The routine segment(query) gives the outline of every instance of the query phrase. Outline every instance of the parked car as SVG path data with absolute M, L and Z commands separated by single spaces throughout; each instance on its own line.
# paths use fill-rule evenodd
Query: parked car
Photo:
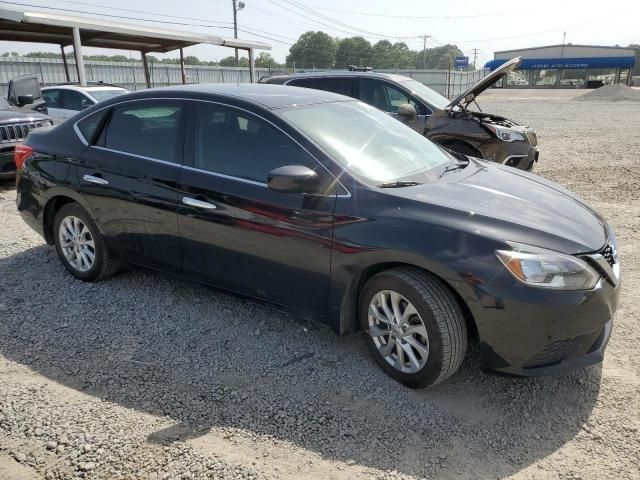
M 117 85 L 106 84 L 101 83 L 91 84 L 85 87 L 75 84 L 68 84 L 45 87 L 42 88 L 43 96 L 50 114 L 56 123 L 59 123 L 81 111 L 100 102 L 128 93 L 130 91 Z
M 522 60 L 518 57 L 506 63 L 485 77 L 475 85 L 451 101 L 418 81 L 399 75 L 362 71 L 337 72 L 333 71 L 300 73 L 262 78 L 262 83 L 281 84 L 324 90 L 349 96 L 374 106 L 392 115 L 439 144 L 460 153 L 494 161 L 525 170 L 532 170 L 539 157 L 536 134 L 534 130 L 501 116 L 472 110 L 468 108 L 483 91 L 515 69 Z
M 313 315 L 341 334 L 357 328 L 365 332 L 374 358 L 389 375 L 412 388 L 435 384 L 455 373 L 464 358 L 469 336 L 478 337 L 483 366 L 502 372 L 524 375 L 550 374 L 601 362 L 620 294 L 620 274 L 615 237 L 604 218 L 569 191 L 533 174 L 445 150 L 372 106 L 334 93 L 285 86 L 249 85 L 194 85 L 150 90 L 122 96 L 90 108 L 51 131 L 31 135 L 18 154 L 17 207 L 24 220 L 54 246 L 64 267 L 80 280 L 97 281 L 115 273 L 122 261 L 162 270 Z
M 36 78 L 34 87 L 33 82 L 34 76 L 23 76 L 10 81 L 8 91 L 8 99 L 0 98 L 0 180 L 9 179 L 15 176 L 16 168 L 14 160 L 14 151 L 16 146 L 21 144 L 31 130 L 52 125 L 51 119 L 37 109 L 47 111 L 40 99 L 39 87 Z

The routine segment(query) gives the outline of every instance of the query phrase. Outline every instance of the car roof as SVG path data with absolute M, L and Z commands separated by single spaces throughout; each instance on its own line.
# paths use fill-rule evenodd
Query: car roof
M 350 101 L 354 101 L 353 98 L 326 91 L 291 86 L 255 83 L 253 84 L 193 84 L 149 89 L 136 92 L 135 97 L 139 98 L 152 97 L 161 93 L 165 96 L 173 91 L 183 97 L 185 93 L 195 93 L 203 95 L 207 94 L 232 97 L 270 109 L 277 109 L 304 105 Z M 118 97 L 122 101 L 123 97 Z
M 290 79 L 301 78 L 324 77 L 360 77 L 379 78 L 397 82 L 402 82 L 410 80 L 412 78 L 395 74 L 377 72 L 342 71 L 341 71 L 316 71 L 312 72 L 303 72 L 290 74 L 269 76 L 267 80 L 276 79 Z

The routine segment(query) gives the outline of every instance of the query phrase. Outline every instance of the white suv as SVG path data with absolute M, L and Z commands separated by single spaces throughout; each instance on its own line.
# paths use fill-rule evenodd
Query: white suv
M 68 85 L 61 85 L 42 88 L 42 96 L 46 104 L 49 116 L 53 118 L 54 122 L 57 124 L 74 115 L 79 111 L 83 110 L 95 104 L 129 92 L 127 89 L 113 85 L 101 84 L 91 85 L 84 87 L 77 85 L 70 84 Z

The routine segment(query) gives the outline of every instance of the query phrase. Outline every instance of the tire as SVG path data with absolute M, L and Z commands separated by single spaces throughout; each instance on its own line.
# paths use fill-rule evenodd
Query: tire
M 482 155 L 474 148 L 465 143 L 461 142 L 452 142 L 448 143 L 442 144 L 444 147 L 455 152 L 474 157 L 478 158 L 482 158 Z
M 359 304 L 359 320 L 361 329 L 367 333 L 367 343 L 375 360 L 388 375 L 410 388 L 424 388 L 441 382 L 455 373 L 463 361 L 467 346 L 467 329 L 462 309 L 454 295 L 442 281 L 425 271 L 410 266 L 384 271 L 371 278 L 362 289 Z M 395 298 L 398 313 L 407 314 L 405 321 L 393 321 L 386 323 L 379 319 L 390 319 L 382 305 L 386 304 L 391 317 L 397 317 L 393 303 Z
M 84 281 L 92 282 L 101 280 L 115 273 L 120 266 L 120 262 L 111 257 L 104 240 L 95 223 L 84 209 L 78 203 L 67 203 L 55 214 L 53 235 L 56 250 L 61 261 L 67 270 L 77 278 Z M 74 231 L 79 233 L 75 238 L 77 239 L 72 241 Z

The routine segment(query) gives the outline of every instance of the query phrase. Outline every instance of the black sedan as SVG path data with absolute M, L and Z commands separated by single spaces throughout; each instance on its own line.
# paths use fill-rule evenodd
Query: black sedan
M 362 329 L 377 363 L 392 377 L 411 387 L 424 387 L 444 380 L 456 371 L 465 357 L 468 338 L 478 339 L 484 368 L 525 376 L 553 373 L 601 362 L 621 289 L 615 238 L 604 218 L 570 192 L 535 175 L 446 151 L 372 106 L 333 93 L 276 85 L 196 85 L 187 87 L 158 89 L 122 96 L 89 109 L 50 131 L 31 134 L 16 155 L 18 168 L 17 205 L 23 219 L 55 247 L 64 266 L 79 279 L 95 282 L 113 274 L 123 261 L 176 274 L 316 316 L 339 333 Z

